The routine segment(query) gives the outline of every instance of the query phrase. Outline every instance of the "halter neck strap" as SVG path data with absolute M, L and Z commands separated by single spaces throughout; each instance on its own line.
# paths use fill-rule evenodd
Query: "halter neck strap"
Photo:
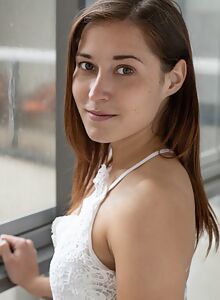
M 115 187 L 122 179 L 135 169 L 137 168 L 154 157 L 158 155 L 161 153 L 174 152 L 173 150 L 166 148 L 168 149 L 161 149 L 154 152 L 149 155 L 131 167 L 124 172 L 117 178 L 115 179 L 109 187 L 108 190 L 109 191 Z M 110 172 L 111 168 L 111 167 L 109 167 L 108 169 Z

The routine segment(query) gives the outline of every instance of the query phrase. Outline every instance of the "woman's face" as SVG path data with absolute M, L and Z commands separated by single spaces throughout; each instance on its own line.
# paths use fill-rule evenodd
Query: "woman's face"
M 87 25 L 82 34 L 76 57 L 76 67 L 73 74 L 72 92 L 80 115 L 86 131 L 91 140 L 102 143 L 112 143 L 127 138 L 144 130 L 148 132 L 152 122 L 162 102 L 166 97 L 161 78 L 160 60 L 150 51 L 139 28 L 127 21 L 109 23 L 105 22 L 99 23 L 91 23 Z M 114 115 L 113 117 L 105 118 L 98 120 L 87 111 L 89 110 Z

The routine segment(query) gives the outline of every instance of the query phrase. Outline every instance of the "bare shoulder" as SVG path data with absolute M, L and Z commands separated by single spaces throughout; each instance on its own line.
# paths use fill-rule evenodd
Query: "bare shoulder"
M 159 157 L 155 160 L 151 160 L 149 164 L 145 164 L 124 179 L 124 183 L 121 192 L 119 188 L 118 196 L 127 199 L 120 202 L 124 204 L 119 206 L 118 214 L 127 214 L 137 212 L 138 213 L 143 211 L 146 213 L 151 212 L 157 208 L 163 211 L 166 210 L 171 213 L 175 210 L 183 215 L 186 214 L 190 214 L 194 217 L 194 197 L 193 190 L 189 175 L 185 169 L 177 159 L 168 159 Z M 114 215 L 116 212 L 114 209 Z
M 194 223 L 193 198 L 192 188 L 187 174 L 177 162 L 170 164 L 157 162 L 151 165 L 154 169 L 139 170 L 142 179 L 135 183 L 131 189 L 124 193 L 124 203 L 119 209 L 115 211 L 114 221 L 109 228 L 108 235 L 108 240 L 115 260 L 118 291 L 117 290 L 118 299 L 135 299 L 136 295 L 132 291 L 139 291 L 138 299 L 161 299 L 165 300 L 180 299 L 184 293 L 185 283 L 187 276 L 186 269 L 190 264 L 193 252 L 194 242 Z

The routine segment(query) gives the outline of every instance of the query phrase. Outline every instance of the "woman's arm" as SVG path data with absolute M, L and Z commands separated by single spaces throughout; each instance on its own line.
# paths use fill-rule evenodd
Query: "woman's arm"
M 52 294 L 48 277 L 40 275 L 39 268 L 37 261 L 37 252 L 31 240 L 18 237 L 10 235 L 1 235 L 0 252 L 0 257 L 1 255 L 8 275 L 10 279 L 13 283 L 22 287 L 35 296 L 42 297 L 52 297 Z
M 115 260 L 117 284 L 117 300 L 131 300 L 135 299 L 142 300 L 183 300 L 185 286 L 187 275 L 185 271 L 191 259 L 191 255 L 193 247 L 192 239 L 193 233 L 190 208 L 186 196 L 173 186 L 169 189 L 157 183 L 144 186 L 140 191 L 139 187 L 133 194 L 125 195 L 125 204 L 115 211 L 114 215 L 114 219 L 108 227 L 107 238 Z
M 33 281 L 28 287 L 26 285 L 26 288 L 24 287 L 29 293 L 35 296 L 40 298 L 44 297 L 48 298 L 52 298 L 52 294 L 49 279 L 49 277 L 43 276 L 37 276 Z

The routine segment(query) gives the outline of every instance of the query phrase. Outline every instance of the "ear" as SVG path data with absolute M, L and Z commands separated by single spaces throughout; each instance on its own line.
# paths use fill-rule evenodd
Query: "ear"
M 167 97 L 175 93 L 180 89 L 183 84 L 186 77 L 187 71 L 187 66 L 185 60 L 181 59 L 181 61 L 180 59 L 169 73 L 165 74 L 166 79 L 165 90 L 165 97 Z

